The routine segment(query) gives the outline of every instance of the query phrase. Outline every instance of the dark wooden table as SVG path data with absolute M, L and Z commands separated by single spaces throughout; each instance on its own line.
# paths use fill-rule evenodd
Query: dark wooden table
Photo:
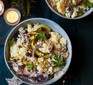
M 63 79 L 61 79 L 52 85 L 62 85 L 62 81 L 65 80 L 65 84 L 63 85 L 93 85 L 93 44 L 92 46 L 93 42 L 93 13 L 88 16 L 85 18 L 78 20 L 67 20 L 60 17 L 55 14 L 49 9 L 44 0 L 36 0 L 39 2 L 37 3 L 36 4 L 37 8 L 35 7 L 33 11 L 32 10 L 33 14 L 34 15 L 35 12 L 35 16 L 32 16 L 27 17 L 27 18 L 36 17 L 42 17 L 50 19 L 56 22 L 57 23 L 66 31 L 70 38 L 72 43 L 73 51 L 72 61 L 69 69 L 66 74 L 61 78 Z M 6 66 L 3 55 L 4 47 L 4 42 L 6 38 L 6 37 L 13 27 L 9 26 L 4 22 L 3 17 L 2 15 L 0 18 L 0 85 L 7 85 L 7 83 L 5 79 L 6 78 L 11 78 L 13 76 L 10 72 Z

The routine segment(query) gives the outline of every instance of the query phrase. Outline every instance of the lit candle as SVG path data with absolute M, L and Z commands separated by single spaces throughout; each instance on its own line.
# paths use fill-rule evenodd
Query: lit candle
M 16 23 L 14 22 L 18 21 L 19 16 L 17 12 L 13 10 L 14 11 L 9 11 L 6 16 L 7 21 L 11 22 L 12 23 Z
M 2 15 L 4 11 L 4 5 L 2 1 L 0 0 L 0 15 Z
M 15 25 L 19 23 L 21 16 L 20 12 L 16 9 L 15 8 L 11 8 L 7 10 L 4 15 L 4 18 L 7 24 L 11 25 Z

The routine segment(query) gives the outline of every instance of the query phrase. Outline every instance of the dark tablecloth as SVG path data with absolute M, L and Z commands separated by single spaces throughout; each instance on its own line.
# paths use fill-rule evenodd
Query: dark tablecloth
M 50 19 L 56 22 L 57 23 L 66 31 L 70 38 L 72 43 L 73 52 L 72 61 L 69 69 L 66 74 L 61 78 L 63 79 L 61 79 L 52 85 L 62 85 L 62 82 L 65 78 L 66 80 L 66 81 L 64 85 L 93 85 L 93 44 L 92 46 L 93 42 L 93 14 L 91 14 L 85 18 L 78 20 L 67 20 L 60 17 L 53 13 L 48 7 L 44 0 L 37 0 L 38 2 L 37 4 L 36 2 L 37 9 L 36 6 L 32 12 L 36 14 L 35 15 L 33 14 L 35 16 L 30 16 L 26 18 L 37 17 L 42 17 Z M 4 42 L 8 34 L 12 29 L 13 27 L 7 25 L 3 19 L 3 16 L 0 16 L 0 85 L 7 85 L 7 83 L 5 79 L 6 78 L 11 78 L 13 76 L 8 69 L 5 63 L 4 58 L 4 53 L 3 55 L 4 49 Z M 21 22 L 23 20 L 22 18 Z

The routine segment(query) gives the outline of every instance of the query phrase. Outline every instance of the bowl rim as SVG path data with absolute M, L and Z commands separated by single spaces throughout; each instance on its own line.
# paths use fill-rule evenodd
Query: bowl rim
M 67 67 L 66 71 L 64 71 L 63 75 L 62 75 L 58 78 L 57 78 L 54 80 L 53 81 L 54 78 L 48 81 L 44 82 L 43 82 L 39 84 L 38 85 L 48 85 L 53 83 L 57 81 L 61 78 L 62 78 L 62 77 L 68 70 L 71 63 L 72 57 L 72 45 L 69 37 L 62 27 L 58 25 L 58 24 L 51 20 L 44 18 L 29 18 L 31 19 L 27 19 L 21 22 L 12 29 L 8 35 L 5 42 L 4 49 L 4 59 L 6 64 L 8 68 L 12 74 L 13 75 L 18 79 L 24 83 L 32 85 L 36 85 L 38 84 L 36 83 L 37 84 L 33 83 L 35 84 L 32 83 L 32 84 L 25 81 L 21 79 L 11 70 L 9 65 L 8 64 L 6 57 L 6 48 L 8 41 L 9 38 L 13 31 L 19 26 L 24 23 L 28 21 L 35 20 L 44 20 L 44 21 L 53 23 L 61 28 L 62 28 L 62 29 L 66 35 L 68 39 L 71 50 L 70 48 L 70 58 L 69 63 Z M 52 80 L 52 81 L 51 82 L 51 80 Z
M 46 3 L 51 10 L 52 11 L 57 15 L 61 17 L 62 18 L 70 20 L 76 20 L 81 19 L 87 16 L 93 12 L 93 8 L 91 8 L 81 16 L 73 18 L 69 18 L 64 16 L 53 9 L 50 5 L 48 1 L 49 0 L 45 0 Z M 86 15 L 86 13 L 87 13 L 87 14 Z

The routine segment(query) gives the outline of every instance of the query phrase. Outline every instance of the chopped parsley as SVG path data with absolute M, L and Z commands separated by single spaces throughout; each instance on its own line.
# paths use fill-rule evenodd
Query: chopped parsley
M 34 64 L 33 66 L 33 62 L 32 64 L 26 64 L 27 68 L 33 68 Z
M 61 67 L 65 65 L 65 63 L 62 59 L 61 61 L 61 55 L 55 54 L 54 59 L 55 68 L 56 67 Z
M 84 13 L 84 9 L 83 8 L 79 8 L 77 12 L 79 14 L 77 15 L 82 15 Z
M 15 41 L 14 42 L 14 38 L 10 40 L 9 41 L 9 46 L 11 47 Z
M 89 0 L 83 0 L 83 2 L 86 6 L 91 7 L 93 7 L 93 3 L 89 2 Z
M 41 32 L 41 33 L 37 35 L 37 37 L 38 39 L 43 41 L 46 40 L 46 34 L 43 32 Z

